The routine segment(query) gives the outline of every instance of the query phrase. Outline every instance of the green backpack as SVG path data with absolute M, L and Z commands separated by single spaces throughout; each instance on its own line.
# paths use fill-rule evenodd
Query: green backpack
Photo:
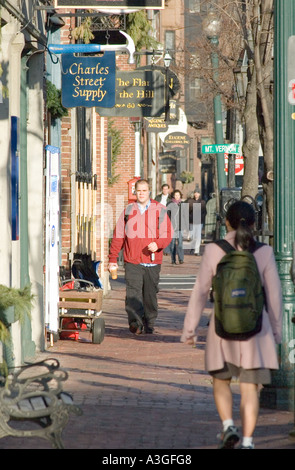
M 264 292 L 255 258 L 252 253 L 265 244 L 257 242 L 253 252 L 235 250 L 226 240 L 220 240 L 216 242 L 226 253 L 217 266 L 216 274 L 213 279 L 212 286 L 214 298 L 215 320 L 215 330 L 218 336 L 230 340 L 245 340 L 256 334 L 261 330 L 262 324 L 262 312 L 265 301 L 264 296 Z

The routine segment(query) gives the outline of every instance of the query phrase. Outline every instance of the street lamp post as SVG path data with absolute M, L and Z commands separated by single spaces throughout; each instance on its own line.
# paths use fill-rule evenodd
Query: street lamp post
M 165 82 L 166 80 L 165 89 L 165 93 L 166 97 L 165 104 L 165 122 L 168 122 L 169 118 L 170 105 L 169 104 L 169 91 L 168 74 L 168 70 L 170 66 L 172 59 L 172 58 L 168 51 L 167 50 L 164 57 L 165 75 Z
M 202 26 L 204 32 L 214 48 L 215 50 L 219 43 L 218 38 L 221 24 L 219 19 L 215 12 L 211 10 L 203 21 Z M 217 145 L 224 145 L 222 117 L 222 108 L 220 94 L 215 91 L 213 104 L 214 106 L 214 121 L 215 143 Z M 220 199 L 221 189 L 227 187 L 226 178 L 224 153 L 216 154 L 218 179 L 218 192 L 219 196 L 218 200 L 220 206 Z M 218 77 L 219 61 L 217 51 L 213 50 L 211 57 L 213 72 L 213 79 L 216 84 L 218 81 Z M 224 238 L 225 234 L 225 227 L 223 222 L 220 227 L 220 232 L 219 234 L 220 238 Z
M 215 12 L 211 10 L 203 21 L 203 30 L 215 49 L 218 46 L 219 42 L 218 38 L 220 30 L 220 21 Z M 220 145 L 224 144 L 222 118 L 222 108 L 220 94 L 216 92 L 214 96 L 214 120 L 215 142 L 216 145 Z M 219 192 L 224 187 L 226 187 L 226 180 L 225 169 L 224 154 L 216 154 L 217 162 Z M 213 78 L 215 82 L 218 82 L 218 75 L 219 61 L 217 52 L 213 50 L 211 57 L 213 72 Z
M 290 37 L 295 35 L 295 5 L 294 0 L 275 0 L 275 33 L 274 56 L 275 60 L 274 69 L 275 94 L 274 105 L 274 206 L 275 213 L 274 220 L 274 248 L 283 294 L 283 330 L 282 341 L 279 347 L 280 369 L 274 373 L 271 386 L 263 388 L 261 398 L 263 404 L 269 404 L 278 409 L 294 409 L 294 361 L 295 357 L 294 330 L 292 319 L 295 314 L 295 298 L 292 271 L 294 274 L 294 259 L 293 248 L 295 237 L 294 185 L 295 181 L 295 142 L 294 137 L 295 133 L 294 106 L 288 102 L 288 41 Z M 293 72 L 295 80 L 295 70 Z

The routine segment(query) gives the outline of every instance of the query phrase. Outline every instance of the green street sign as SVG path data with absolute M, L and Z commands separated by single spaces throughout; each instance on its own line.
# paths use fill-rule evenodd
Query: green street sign
M 219 145 L 203 145 L 202 148 L 202 153 L 207 154 L 227 153 L 230 154 L 240 154 L 240 145 L 236 144 L 223 144 Z

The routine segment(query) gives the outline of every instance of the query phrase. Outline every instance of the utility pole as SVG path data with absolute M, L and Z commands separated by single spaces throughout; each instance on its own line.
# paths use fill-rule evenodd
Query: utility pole
M 292 319 L 295 315 L 295 296 L 292 275 L 294 271 L 293 248 L 295 237 L 295 213 L 294 209 L 295 187 L 295 124 L 294 107 L 288 99 L 290 80 L 290 73 L 288 61 L 288 44 L 291 37 L 295 35 L 295 0 L 274 0 L 275 12 L 274 77 L 275 84 L 274 117 L 274 210 L 274 248 L 283 294 L 283 333 L 282 342 L 279 347 L 280 369 L 274 372 L 272 384 L 263 388 L 261 396 L 261 404 L 270 406 L 277 409 L 294 409 L 294 362 L 295 357 L 294 326 Z M 295 67 L 292 73 L 295 80 Z

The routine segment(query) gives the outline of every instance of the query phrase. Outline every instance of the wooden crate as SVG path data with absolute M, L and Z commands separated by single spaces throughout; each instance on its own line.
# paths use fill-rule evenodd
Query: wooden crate
M 97 312 L 101 312 L 102 306 L 103 290 L 101 289 L 90 291 L 68 290 L 60 290 L 59 293 L 59 305 L 58 303 L 60 309 L 66 309 L 93 310 Z

